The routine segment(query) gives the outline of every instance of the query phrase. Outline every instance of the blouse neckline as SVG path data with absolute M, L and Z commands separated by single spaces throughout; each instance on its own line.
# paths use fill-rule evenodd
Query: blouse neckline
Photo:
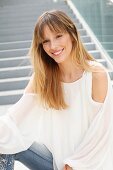
M 86 75 L 86 70 L 83 71 L 85 72 L 83 72 L 81 77 L 78 79 L 72 82 L 61 82 L 62 84 L 67 86 L 70 85 L 77 84 L 82 81 L 82 78 L 83 80 L 85 73 Z

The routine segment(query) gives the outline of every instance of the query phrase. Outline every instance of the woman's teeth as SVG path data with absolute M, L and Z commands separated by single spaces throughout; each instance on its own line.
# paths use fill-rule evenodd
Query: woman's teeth
M 53 53 L 55 55 L 59 55 L 63 50 L 64 49 L 57 51 Z

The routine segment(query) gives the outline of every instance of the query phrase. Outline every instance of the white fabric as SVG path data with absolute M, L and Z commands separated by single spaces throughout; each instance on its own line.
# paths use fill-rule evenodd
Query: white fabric
M 94 101 L 91 97 L 91 92 L 92 72 L 84 72 L 83 76 L 75 82 L 71 83 L 61 83 L 64 89 L 65 101 L 69 104 L 69 108 L 65 110 L 57 111 L 59 110 L 49 109 L 47 110 L 43 108 L 38 101 L 35 94 L 23 94 L 22 98 L 14 105 L 9 109 L 6 115 L 0 117 L 0 153 L 14 153 L 22 151 L 28 149 L 31 144 L 35 141 L 45 144 L 52 153 L 53 154 L 54 162 L 58 166 L 53 168 L 55 169 L 62 170 L 64 165 L 64 164 L 68 164 L 75 170 L 113 170 L 113 134 L 112 130 L 113 114 L 113 92 L 109 76 L 108 77 L 108 89 L 106 98 L 104 103 L 99 103 Z

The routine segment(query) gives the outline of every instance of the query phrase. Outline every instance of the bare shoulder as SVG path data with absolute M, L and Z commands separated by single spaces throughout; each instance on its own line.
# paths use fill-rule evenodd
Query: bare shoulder
M 95 100 L 97 102 L 103 103 L 105 99 L 107 93 L 108 85 L 107 73 L 105 69 L 102 65 L 97 65 L 96 67 L 95 65 L 95 70 L 92 74 L 92 96 L 93 100 Z
M 25 89 L 24 88 L 24 93 L 34 93 L 33 86 L 34 74 L 35 73 L 33 73 Z

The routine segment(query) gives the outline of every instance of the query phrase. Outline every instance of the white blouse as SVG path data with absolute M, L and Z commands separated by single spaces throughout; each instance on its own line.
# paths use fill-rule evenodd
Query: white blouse
M 73 170 L 113 170 L 113 126 L 112 128 L 113 120 L 113 91 L 110 79 L 107 72 L 108 80 L 108 88 L 106 97 L 104 103 L 95 102 L 91 97 L 92 85 L 92 73 L 85 71 L 80 79 L 72 83 L 62 83 L 62 87 L 64 88 L 64 94 L 66 102 L 69 104 L 69 108 L 65 110 L 45 109 L 41 106 L 40 102 L 37 101 L 36 94 L 30 93 L 25 93 L 22 97 L 17 103 L 10 107 L 5 115 L 0 117 L 0 153 L 5 154 L 11 154 L 26 150 L 31 146 L 34 141 L 45 144 L 52 153 L 54 161 L 54 170 L 62 170 L 65 163 L 72 167 Z

